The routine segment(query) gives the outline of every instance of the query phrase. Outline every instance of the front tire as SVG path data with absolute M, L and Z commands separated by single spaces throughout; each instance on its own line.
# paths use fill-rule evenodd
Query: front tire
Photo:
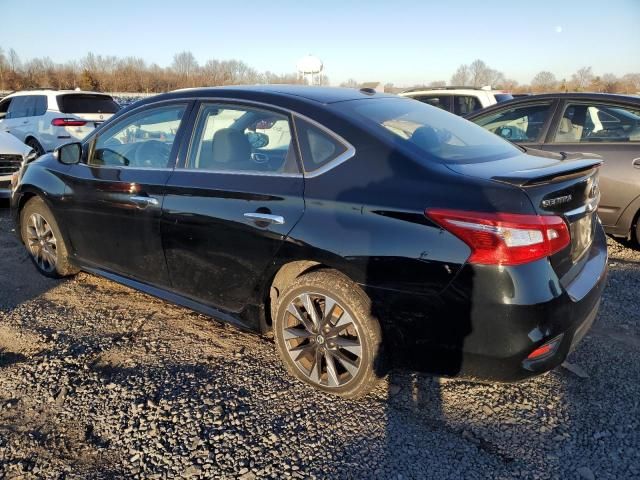
M 369 392 L 379 380 L 376 370 L 382 363 L 382 337 L 379 323 L 372 313 L 371 301 L 359 286 L 340 273 L 330 270 L 320 270 L 299 277 L 284 290 L 278 302 L 277 313 L 274 322 L 274 334 L 278 352 L 289 373 L 306 383 L 325 392 L 348 398 L 360 397 Z
M 20 219 L 21 237 L 32 261 L 41 274 L 53 278 L 59 278 L 75 274 L 79 271 L 69 260 L 68 250 L 54 216 L 43 200 L 38 197 L 32 197 L 20 212 Z

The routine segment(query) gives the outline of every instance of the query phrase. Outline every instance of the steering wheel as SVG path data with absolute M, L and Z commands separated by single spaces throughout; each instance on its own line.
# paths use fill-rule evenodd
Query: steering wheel
M 163 142 L 156 140 L 149 140 L 140 143 L 138 147 L 135 150 L 133 158 L 133 162 L 136 166 L 145 167 L 150 167 L 165 168 L 171 151 L 171 147 Z

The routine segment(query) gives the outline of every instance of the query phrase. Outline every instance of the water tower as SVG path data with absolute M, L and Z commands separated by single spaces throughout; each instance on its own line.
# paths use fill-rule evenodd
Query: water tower
M 299 77 L 307 80 L 308 84 L 313 85 L 320 85 L 320 74 L 323 69 L 323 63 L 319 58 L 310 54 L 301 58 L 297 63 L 297 69 Z

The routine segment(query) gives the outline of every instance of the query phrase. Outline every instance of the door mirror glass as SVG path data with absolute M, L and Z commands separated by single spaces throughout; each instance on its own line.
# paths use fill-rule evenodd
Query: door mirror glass
M 82 153 L 82 144 L 75 142 L 77 143 L 72 143 L 66 144 L 58 148 L 54 152 L 54 156 L 62 163 L 67 165 L 76 164 L 80 162 Z

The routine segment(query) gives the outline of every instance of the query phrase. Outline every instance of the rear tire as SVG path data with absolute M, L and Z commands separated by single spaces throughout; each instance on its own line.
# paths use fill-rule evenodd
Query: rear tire
M 25 205 L 20 213 L 20 221 L 21 237 L 32 261 L 41 274 L 53 278 L 59 278 L 75 274 L 79 271 L 69 260 L 68 250 L 54 216 L 43 200 L 39 197 L 32 197 Z
M 37 140 L 33 138 L 30 138 L 24 143 L 28 146 L 33 149 L 36 154 L 38 157 L 44 154 L 45 153 L 44 149 L 41 145 Z
M 371 301 L 359 286 L 338 272 L 330 270 L 320 270 L 300 276 L 283 291 L 278 301 L 274 323 L 274 334 L 279 355 L 291 375 L 308 384 L 325 392 L 348 398 L 360 397 L 369 392 L 380 381 L 376 371 L 382 364 L 382 337 L 379 322 L 371 313 Z

